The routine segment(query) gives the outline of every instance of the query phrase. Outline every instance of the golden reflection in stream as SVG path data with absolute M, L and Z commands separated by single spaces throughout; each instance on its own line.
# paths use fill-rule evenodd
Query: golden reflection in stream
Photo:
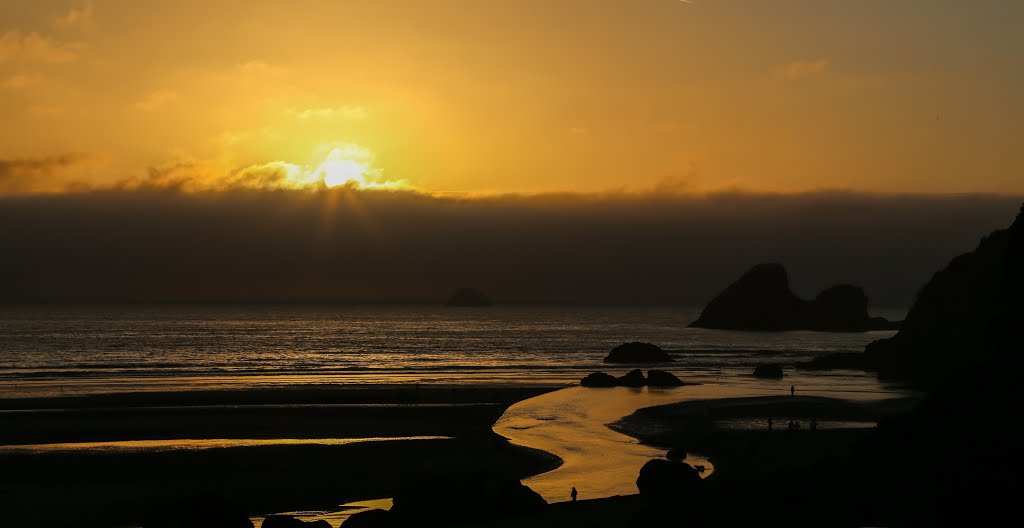
M 295 439 L 177 439 L 63 443 L 37 444 L 0 445 L 0 453 L 34 453 L 72 451 L 154 451 L 195 450 L 220 448 L 295 445 L 320 445 L 335 446 L 373 442 L 436 440 L 447 440 L 452 438 L 445 436 L 410 436 L 404 437 L 329 438 Z
M 552 453 L 563 459 L 563 465 L 552 471 L 526 479 L 522 482 L 539 493 L 549 502 L 568 501 L 571 487 L 577 487 L 580 500 L 638 493 L 635 482 L 641 467 L 650 459 L 664 457 L 666 450 L 640 444 L 637 440 L 608 428 L 607 424 L 614 422 L 640 408 L 706 397 L 722 387 L 701 385 L 667 389 L 634 389 L 621 387 L 601 389 L 574 387 L 549 393 L 520 402 L 509 408 L 494 426 L 494 430 L 514 443 Z M 704 465 L 707 469 L 702 476 L 707 477 L 715 470 L 706 459 L 691 454 L 685 461 L 692 465 Z

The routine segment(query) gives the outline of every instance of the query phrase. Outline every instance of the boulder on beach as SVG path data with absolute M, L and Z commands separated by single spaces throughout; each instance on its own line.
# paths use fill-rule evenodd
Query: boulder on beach
M 753 375 L 759 378 L 776 379 L 780 379 L 784 377 L 784 372 L 782 366 L 778 364 L 761 364 L 756 367 L 753 372 Z
M 843 332 L 861 332 L 873 330 L 887 330 L 899 325 L 879 317 L 870 317 L 867 310 L 868 299 L 862 288 L 850 285 L 839 285 L 830 287 L 821 292 L 814 300 L 807 301 L 800 298 L 790 290 L 787 271 L 780 263 L 763 263 L 753 267 L 708 303 L 691 327 L 728 330 L 767 331 L 809 330 Z
M 651 387 L 675 387 L 685 385 L 677 376 L 662 370 L 652 370 L 654 369 L 648 371 L 647 378 L 647 385 Z
M 681 499 L 691 498 L 702 490 L 702 480 L 696 470 L 687 464 L 680 462 L 662 459 L 651 459 L 641 468 L 636 483 L 641 497 L 663 501 L 677 501 Z
M 446 306 L 466 307 L 476 307 L 491 306 L 495 303 L 486 295 L 477 289 L 464 287 L 462 288 L 457 288 L 453 294 L 445 303 Z
M 672 360 L 670 356 L 658 346 L 650 343 L 638 342 L 630 342 L 615 347 L 604 359 L 604 363 L 658 363 L 671 362 Z
M 642 387 L 646 385 L 647 381 L 643 373 L 640 369 L 635 369 L 616 379 L 616 383 L 618 386 L 629 387 Z
M 397 526 L 436 526 L 472 522 L 489 519 L 525 515 L 543 510 L 547 505 L 544 499 L 514 476 L 487 472 L 481 472 L 467 478 L 455 478 L 426 482 L 395 495 L 393 506 L 388 517 Z
M 675 447 L 668 450 L 665 456 L 667 460 L 674 461 L 681 461 L 685 459 L 688 454 L 686 448 Z
M 617 381 L 614 376 L 601 372 L 595 372 L 588 375 L 580 381 L 580 385 L 584 387 L 614 387 L 617 385 Z
M 264 519 L 261 528 L 333 528 L 328 521 L 324 520 L 310 521 L 305 521 L 286 515 L 270 515 Z

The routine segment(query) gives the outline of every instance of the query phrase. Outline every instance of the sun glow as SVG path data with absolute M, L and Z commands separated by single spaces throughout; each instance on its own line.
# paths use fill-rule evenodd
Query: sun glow
M 367 148 L 352 144 L 341 144 L 332 146 L 321 164 L 312 171 L 310 179 L 317 182 L 322 182 L 325 187 L 332 188 L 342 186 L 349 186 L 359 188 L 375 188 L 398 189 L 407 187 L 404 181 L 385 181 L 380 179 L 380 170 L 373 167 L 374 156 L 372 152 Z
M 326 186 L 330 188 L 348 184 L 352 184 L 361 185 L 365 184 L 364 175 L 369 169 L 357 161 L 341 159 L 343 160 L 330 160 L 326 161 L 318 168 L 318 172 L 322 173 L 323 181 Z

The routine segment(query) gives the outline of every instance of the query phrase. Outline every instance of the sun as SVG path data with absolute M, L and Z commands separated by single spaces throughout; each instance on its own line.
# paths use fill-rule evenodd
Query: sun
M 335 161 L 325 161 L 320 168 L 323 173 L 323 180 L 325 185 L 330 188 L 353 183 L 360 185 L 365 183 L 364 176 L 369 169 L 360 163 L 353 160 L 337 160 Z
M 325 159 L 315 170 L 315 176 L 322 181 L 326 187 L 330 188 L 347 185 L 363 186 L 367 184 L 366 176 L 372 171 L 366 161 L 368 157 L 365 152 L 350 148 L 334 148 L 328 154 Z

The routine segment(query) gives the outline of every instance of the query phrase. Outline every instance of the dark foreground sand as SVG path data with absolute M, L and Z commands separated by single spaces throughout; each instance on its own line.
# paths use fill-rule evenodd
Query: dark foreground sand
M 209 494 L 225 499 L 254 514 L 335 506 L 345 501 L 393 496 L 400 489 L 443 476 L 456 477 L 488 468 L 522 477 L 555 468 L 560 461 L 550 455 L 510 445 L 490 428 L 512 402 L 548 391 L 551 387 L 519 388 L 481 387 L 371 387 L 362 389 L 333 389 L 120 395 L 70 399 L 4 401 L 0 419 L 0 445 L 18 444 L 186 438 L 304 438 L 414 436 L 446 436 L 452 439 L 367 443 L 338 446 L 278 446 L 154 452 L 68 452 L 0 454 L 0 526 L 54 526 L 99 527 L 130 525 L 171 507 L 183 498 Z

